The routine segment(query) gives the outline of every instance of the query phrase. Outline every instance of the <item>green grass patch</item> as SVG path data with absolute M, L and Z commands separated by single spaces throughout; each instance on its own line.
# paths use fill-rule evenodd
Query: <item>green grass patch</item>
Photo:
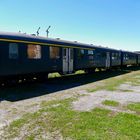
M 117 113 L 119 114 L 111 116 L 112 112 L 111 111 L 104 109 L 97 108 L 92 110 L 91 112 L 78 112 L 71 109 L 71 102 L 75 100 L 76 99 L 69 98 L 71 99 L 67 99 L 59 101 L 51 101 L 47 102 L 43 101 L 41 105 L 42 110 L 41 108 L 38 112 L 25 115 L 22 118 L 11 123 L 11 125 L 6 128 L 5 129 L 6 134 L 5 135 L 6 139 L 11 138 L 19 137 L 20 133 L 24 131 L 29 132 L 24 135 L 24 139 L 33 139 L 37 137 L 43 140 L 42 133 L 45 134 L 49 133 L 53 135 L 53 137 L 57 139 L 57 133 L 54 132 L 59 132 L 63 137 L 64 139 L 71 138 L 69 139 L 80 140 L 84 140 L 82 139 L 91 140 L 109 139 L 112 140 L 117 139 L 121 140 L 128 139 L 139 139 L 140 135 L 140 116 L 135 115 L 131 114 Z
M 140 77 L 139 79 L 137 75 L 133 75 L 135 76 L 129 77 L 127 81 L 131 83 L 132 86 L 139 86 L 140 84 Z
M 121 78 L 116 79 L 118 78 L 111 78 L 105 81 L 105 85 L 104 89 L 110 91 L 112 91 L 117 90 L 118 87 L 125 82 L 125 79 Z
M 113 106 L 114 107 L 119 106 L 119 102 L 114 101 L 110 100 L 106 100 L 101 103 L 108 106 Z
M 138 72 L 132 72 L 125 74 L 124 74 L 121 76 L 117 77 L 113 77 L 106 79 L 102 81 L 102 84 L 96 86 L 96 88 L 86 90 L 89 92 L 94 92 L 99 90 L 103 90 L 112 91 L 118 90 L 118 87 L 122 84 L 129 82 L 132 86 L 140 86 L 140 78 L 139 80 L 140 71 L 136 71 Z M 125 91 L 124 89 L 124 92 L 128 91 L 130 92 L 133 90 L 127 90 Z
M 129 110 L 135 111 L 140 113 L 140 103 L 131 103 L 133 104 L 128 104 L 127 107 Z
M 95 92 L 101 90 L 101 87 L 97 87 L 92 89 L 87 89 L 88 92 Z
M 105 80 L 103 80 L 102 83 L 103 84 L 97 85 L 95 88 L 91 89 L 86 90 L 89 92 L 95 92 L 101 90 L 113 91 L 117 90 L 118 87 L 125 82 L 125 79 L 121 78 L 110 78 Z
M 126 89 L 122 90 L 124 89 L 119 90 L 122 92 L 135 92 L 133 90 L 129 90 L 128 88 L 128 90 Z
M 86 72 L 83 70 L 79 70 L 74 73 L 76 74 L 84 74 Z
M 113 91 L 117 90 L 118 86 L 124 83 L 124 79 L 110 78 L 106 80 L 103 80 L 102 84 L 97 86 L 95 87 L 97 88 L 89 89 L 88 88 L 88 92 L 95 92 L 101 90 Z
M 57 73 L 49 73 L 48 78 L 62 77 L 61 76 L 60 74 L 56 72 Z

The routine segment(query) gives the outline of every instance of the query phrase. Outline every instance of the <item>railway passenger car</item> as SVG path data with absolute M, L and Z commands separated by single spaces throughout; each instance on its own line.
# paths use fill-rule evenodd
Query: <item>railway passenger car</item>
M 137 61 L 138 54 L 136 53 L 125 51 L 123 51 L 122 54 L 122 60 L 123 58 L 122 62 L 123 61 L 122 65 L 124 66 L 133 65 L 137 65 L 138 63 L 138 59 Z
M 140 53 L 137 54 L 138 60 L 138 64 L 140 67 Z
M 102 68 L 107 69 L 124 66 L 140 64 L 140 55 L 135 53 L 117 50 L 103 47 L 99 46 L 84 44 L 76 42 L 65 41 L 58 39 L 51 39 L 43 37 L 32 35 L 28 35 L 20 33 L 6 33 L 0 32 L 0 79 L 2 80 L 8 78 L 20 78 L 35 77 L 39 78 L 43 77 L 47 77 L 48 73 L 57 72 L 61 74 L 66 74 L 75 72 L 77 70 L 81 69 L 89 72 L 93 71 L 97 68 Z

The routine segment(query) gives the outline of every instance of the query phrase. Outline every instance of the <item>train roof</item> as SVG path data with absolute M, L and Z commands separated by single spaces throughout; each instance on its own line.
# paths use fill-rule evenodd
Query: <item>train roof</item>
M 25 43 L 23 42 L 27 43 L 30 42 L 40 44 L 48 44 L 52 45 L 57 44 L 59 46 L 63 45 L 62 46 L 74 47 L 81 48 L 92 49 L 96 48 L 97 50 L 97 48 L 101 49 L 116 50 L 114 49 L 113 49 L 105 47 L 95 45 L 91 44 L 88 44 L 80 43 L 76 41 L 73 42 L 71 41 L 62 40 L 58 38 L 55 39 L 43 37 L 34 35 L 30 35 L 22 33 L 14 33 L 4 32 L 0 32 L 0 40 L 4 40 L 6 41 L 10 40 L 11 42 L 11 40 L 19 42 L 23 41 L 21 42 Z M 117 49 L 116 51 L 118 51 Z
M 27 43 L 42 44 L 47 45 L 47 44 L 56 46 L 60 46 L 65 47 L 63 46 L 77 48 L 92 49 L 90 50 L 99 49 L 109 50 L 116 51 L 122 51 L 120 50 L 119 50 L 111 48 L 99 46 L 91 44 L 80 43 L 76 41 L 73 42 L 71 41 L 62 40 L 58 38 L 55 39 L 43 37 L 34 35 L 35 34 L 28 35 L 30 34 L 18 33 L 4 32 L 0 32 L 0 40 L 3 41 L 7 41 L 18 42 Z M 127 52 L 126 50 L 125 52 Z
M 140 55 L 140 51 L 136 51 L 134 52 Z

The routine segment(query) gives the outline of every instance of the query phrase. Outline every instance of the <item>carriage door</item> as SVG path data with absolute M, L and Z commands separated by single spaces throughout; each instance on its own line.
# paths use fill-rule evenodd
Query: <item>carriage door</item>
M 63 72 L 64 74 L 68 73 L 72 73 L 73 69 L 73 49 L 71 48 L 63 48 Z
M 109 68 L 110 66 L 110 52 L 107 52 L 106 55 L 106 68 Z

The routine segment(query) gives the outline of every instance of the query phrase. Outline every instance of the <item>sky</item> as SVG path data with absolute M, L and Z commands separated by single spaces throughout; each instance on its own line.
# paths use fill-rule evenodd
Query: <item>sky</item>
M 76 41 L 89 44 L 100 45 L 105 47 L 109 47 L 117 49 L 127 50 L 132 51 L 140 51 L 140 0 L 0 0 L 0 31 L 13 32 L 18 32 L 19 30 L 24 33 L 31 34 L 35 34 L 39 26 L 41 27 L 40 32 L 40 36 L 47 36 L 45 31 L 49 25 L 51 25 L 49 37 L 54 38 L 58 38 L 72 41 Z

